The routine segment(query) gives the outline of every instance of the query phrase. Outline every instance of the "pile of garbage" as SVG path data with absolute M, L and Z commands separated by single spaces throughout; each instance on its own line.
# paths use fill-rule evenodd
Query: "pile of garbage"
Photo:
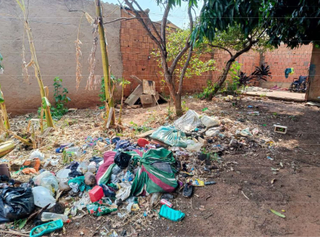
M 10 222 L 23 219 L 35 227 L 30 231 L 30 236 L 41 236 L 62 228 L 76 217 L 87 214 L 99 217 L 113 213 L 123 220 L 139 212 L 146 216 L 153 210 L 157 210 L 157 214 L 172 221 L 179 221 L 186 217 L 184 213 L 174 208 L 171 200 L 179 195 L 189 198 L 194 194 L 194 188 L 214 184 L 213 176 L 222 160 L 223 154 L 267 144 L 271 142 L 257 139 L 260 130 L 247 128 L 238 129 L 241 125 L 234 126 L 233 121 L 226 119 L 222 120 L 205 114 L 201 115 L 190 109 L 187 113 L 169 125 L 160 127 L 149 134 L 149 138 L 143 137 L 136 139 L 125 139 L 120 137 L 104 138 L 100 137 L 96 138 L 88 137 L 82 147 L 77 146 L 72 143 L 62 144 L 52 150 L 55 154 L 48 158 L 38 150 L 34 150 L 22 164 L 0 164 L 0 223 Z M 103 153 L 103 157 L 93 155 L 88 158 L 88 151 L 102 144 L 109 148 Z M 24 183 L 11 177 L 17 177 L 24 176 L 32 178 Z

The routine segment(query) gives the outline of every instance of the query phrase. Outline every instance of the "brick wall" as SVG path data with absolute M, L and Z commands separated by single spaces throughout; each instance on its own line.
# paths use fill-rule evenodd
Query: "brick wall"
M 284 45 L 282 45 L 277 49 L 270 52 L 265 53 L 265 61 L 270 67 L 272 74 L 272 78 L 268 82 L 263 84 L 266 87 L 271 87 L 275 85 L 281 86 L 287 88 L 292 82 L 294 78 L 298 78 L 300 75 L 307 76 L 309 73 L 309 68 L 311 59 L 312 51 L 312 44 L 307 45 L 303 45 L 298 48 L 292 49 L 288 48 Z M 294 68 L 294 74 L 290 75 L 286 79 L 284 72 L 286 68 L 290 68 Z
M 138 83 L 129 77 L 134 74 L 141 79 L 148 79 L 156 82 L 156 88 L 158 92 L 163 92 L 168 94 L 168 90 L 162 81 L 164 79 L 160 72 L 162 69 L 158 67 L 157 61 L 151 54 L 157 47 L 147 34 L 145 30 L 137 20 L 121 21 L 120 43 L 123 65 L 123 77 L 132 83 L 126 88 L 125 93 L 127 96 L 134 90 Z M 292 82 L 292 78 L 301 75 L 307 75 L 312 49 L 312 45 L 303 46 L 294 50 L 288 49 L 283 45 L 273 51 L 265 53 L 265 61 L 270 67 L 272 74 L 272 79 L 267 83 L 265 83 L 261 86 L 270 87 L 276 84 L 287 86 L 286 83 Z M 209 59 L 213 56 L 216 61 L 216 66 L 217 70 L 205 73 L 200 76 L 195 76 L 191 78 L 185 78 L 183 85 L 183 92 L 188 93 L 201 92 L 206 85 L 207 80 L 217 81 L 223 69 L 225 64 L 230 57 L 228 53 L 222 50 L 215 50 L 212 55 L 208 54 L 203 56 L 204 59 Z M 249 51 L 238 58 L 238 62 L 242 64 L 241 70 L 249 75 L 260 63 L 260 56 L 258 52 L 253 51 Z M 285 80 L 284 71 L 286 67 L 294 67 L 296 73 Z M 128 15 L 122 10 L 122 17 L 128 17 Z
M 169 94 L 169 92 L 163 81 L 164 77 L 160 74 L 162 70 L 159 66 L 156 58 L 151 55 L 154 50 L 157 49 L 157 45 L 153 42 L 147 34 L 146 31 L 137 20 L 121 21 L 120 41 L 120 45 L 123 63 L 123 77 L 132 83 L 125 89 L 125 95 L 129 95 L 135 88 L 138 84 L 136 81 L 130 78 L 131 75 L 135 75 L 141 79 L 151 80 L 156 82 L 156 91 L 166 93 L 164 94 Z M 203 90 L 208 79 L 212 80 L 214 72 L 208 72 L 200 76 L 189 78 L 185 78 L 183 85 L 183 91 L 192 93 Z M 126 12 L 122 11 L 122 17 L 128 17 Z M 205 55 L 204 60 L 213 57 L 210 55 Z

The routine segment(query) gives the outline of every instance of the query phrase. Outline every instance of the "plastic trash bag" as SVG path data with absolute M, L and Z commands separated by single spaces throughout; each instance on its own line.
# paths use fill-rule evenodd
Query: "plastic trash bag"
M 43 172 L 37 176 L 33 178 L 35 184 L 41 186 L 42 186 L 48 189 L 52 195 L 59 189 L 59 185 L 57 179 L 52 173 L 48 171 L 45 171 Z
M 192 131 L 197 127 L 202 125 L 201 121 L 198 114 L 194 111 L 192 110 L 188 110 L 187 113 L 182 116 L 174 122 L 174 126 L 184 132 L 188 133 Z
M 42 161 L 43 161 L 45 156 L 43 155 L 45 154 L 41 153 L 38 149 L 34 151 L 30 154 L 29 159 L 32 160 L 36 158 L 38 158 Z
M 189 144 L 186 149 L 189 151 L 194 152 L 200 152 L 203 145 L 203 143 L 199 143 L 201 142 L 197 143 Z
M 42 208 L 49 204 L 51 205 L 47 208 L 50 208 L 54 206 L 56 202 L 55 198 L 51 195 L 50 191 L 46 188 L 41 186 L 37 186 L 37 187 L 32 188 L 33 197 L 34 205 L 35 205 Z
M 156 131 L 152 133 L 150 137 L 157 140 L 161 141 L 170 146 L 183 147 L 187 147 L 186 139 L 187 141 L 186 135 L 182 132 L 176 129 L 175 127 L 171 126 L 160 126 Z
M 33 212 L 34 208 L 34 200 L 31 188 L 26 188 L 16 187 L 18 188 L 11 187 L 7 187 L 9 188 L 5 188 L 0 191 L 0 223 L 12 221 L 16 220 L 21 219 L 28 216 Z
M 208 129 L 205 133 L 205 135 L 209 137 L 213 137 L 217 136 L 220 132 L 220 128 L 219 127 L 217 128 L 212 128 Z
M 214 127 L 215 126 L 219 126 L 220 122 L 217 117 L 212 117 L 205 115 L 201 117 L 201 120 L 202 124 L 206 126 L 206 128 Z
M 120 149 L 116 154 L 114 158 L 114 163 L 122 169 L 124 169 L 128 167 L 131 157 L 130 155 L 126 153 L 121 151 Z

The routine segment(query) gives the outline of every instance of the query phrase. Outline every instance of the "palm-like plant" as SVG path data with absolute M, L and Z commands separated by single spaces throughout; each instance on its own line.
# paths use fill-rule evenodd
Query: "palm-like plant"
M 262 80 L 266 81 L 270 78 L 272 78 L 270 68 L 268 65 L 264 64 L 262 64 L 261 67 L 256 67 L 256 69 L 248 76 L 243 72 L 241 71 L 239 75 L 239 86 L 247 86 L 252 80 L 256 80 L 258 81 Z
M 263 64 L 262 63 L 261 67 L 256 67 L 256 68 L 252 74 L 251 75 L 252 78 L 254 79 L 267 81 L 267 79 L 272 77 L 271 74 L 269 65 Z

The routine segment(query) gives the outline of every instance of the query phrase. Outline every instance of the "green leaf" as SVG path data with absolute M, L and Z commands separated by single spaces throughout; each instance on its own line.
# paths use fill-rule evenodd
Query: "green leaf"
M 28 219 L 26 218 L 25 219 L 21 219 L 20 218 L 18 227 L 20 230 L 23 229 L 26 224 Z
M 276 211 L 272 209 L 270 209 L 271 212 L 278 216 L 282 218 L 286 218 L 286 216 L 281 213 Z

